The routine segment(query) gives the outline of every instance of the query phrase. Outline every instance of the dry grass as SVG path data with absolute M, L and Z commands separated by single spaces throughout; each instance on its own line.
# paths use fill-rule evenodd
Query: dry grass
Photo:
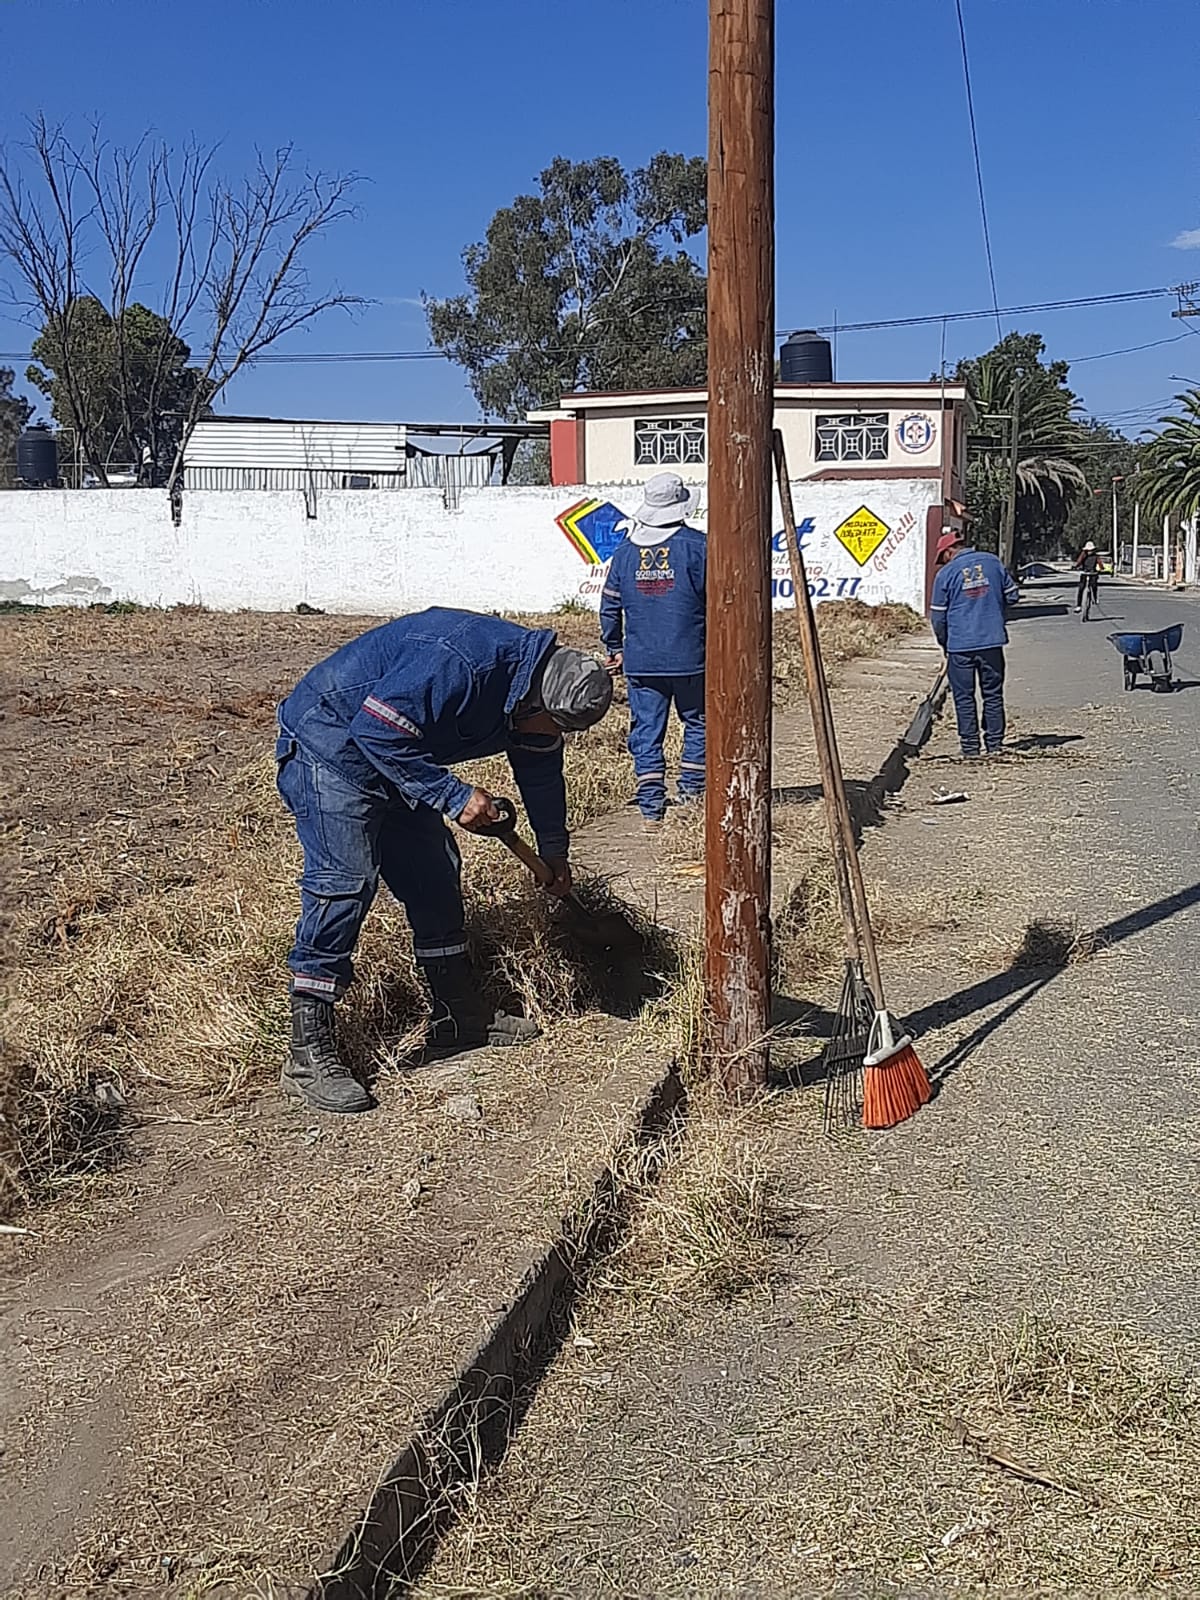
M 483 1490 L 418 1590 L 420 1600 L 447 1600 L 456 1594 L 656 1594 L 676 1600 L 727 1593 L 731 1571 L 763 1596 L 1122 1595 L 1146 1594 L 1188 1600 L 1200 1590 L 1200 1393 L 1195 1372 L 1131 1330 L 1059 1326 L 1028 1314 L 998 1324 L 967 1301 L 942 1300 L 919 1310 L 851 1291 L 845 1282 L 807 1272 L 803 1292 L 787 1282 L 796 1257 L 779 1241 L 755 1266 L 753 1282 L 772 1292 L 733 1304 L 694 1292 L 683 1309 L 657 1296 L 632 1297 L 624 1284 L 591 1300 L 498 1479 Z M 668 1254 L 666 1283 L 678 1282 L 687 1264 Z M 727 1250 L 734 1265 L 745 1255 L 739 1240 Z
M 281 976 L 295 916 L 296 844 L 275 794 L 270 760 L 230 762 L 231 749 L 253 750 L 269 743 L 272 705 L 295 675 L 298 649 L 316 659 L 362 627 L 355 619 L 211 617 L 181 611 L 113 616 L 68 612 L 9 619 L 15 721 L 43 738 L 49 766 L 36 782 L 78 782 L 82 797 L 99 748 L 111 788 L 130 772 L 129 810 L 110 813 L 103 826 L 60 833 L 40 853 L 48 872 L 14 921 L 5 1015 L 9 1067 L 0 1077 L 0 1202 L 66 1185 L 115 1159 L 123 1105 L 200 1096 L 209 1107 L 231 1103 L 269 1083 L 285 1047 L 288 1005 Z M 465 842 L 465 884 L 472 941 L 496 1003 L 520 1007 L 542 1023 L 612 999 L 611 976 L 580 959 L 541 898 L 498 843 Z M 387 1071 L 407 1059 L 426 1010 L 402 912 L 382 890 L 358 949 L 358 982 L 341 1011 L 349 1050 Z M 567 783 L 575 826 L 623 805 L 630 795 L 626 701 L 620 684 L 616 709 L 598 728 L 567 743 Z M 841 602 L 818 609 L 830 661 L 874 650 L 920 621 L 900 608 Z M 663 858 L 691 871 L 703 856 L 702 809 L 680 808 L 670 813 Z M 814 867 L 806 902 L 811 928 L 801 938 L 794 906 L 782 923 L 804 958 L 830 947 L 819 868 Z M 688 1058 L 695 1052 L 695 974 L 655 1014 Z M 555 628 L 566 643 L 595 646 L 595 618 L 569 613 L 521 621 Z M 775 628 L 783 696 L 796 660 L 794 619 L 781 616 Z M 230 660 L 252 662 L 259 637 L 275 652 L 262 676 L 237 679 Z M 506 762 L 479 763 L 467 776 L 511 794 Z M 19 809 L 6 828 L 9 849 L 23 851 L 29 826 Z M 653 964 L 668 971 L 676 957 L 660 943 Z M 148 796 L 161 831 L 153 837 L 145 825 Z M 93 733 L 116 720 L 119 737 Z
M 203 871 L 185 881 L 149 880 L 131 891 L 117 864 L 64 875 L 33 950 L 14 968 L 7 1015 L 11 1037 L 25 1042 L 18 1068 L 24 1088 L 16 1124 L 20 1148 L 19 1188 L 28 1193 L 106 1157 L 105 1132 L 121 1102 L 139 1095 L 200 1096 L 216 1107 L 272 1082 L 286 1047 L 288 1001 L 281 975 L 294 926 L 299 855 L 292 828 L 275 795 L 272 763 L 263 760 L 236 775 L 225 826 L 208 839 Z M 468 932 L 484 981 L 495 1004 L 519 1008 L 544 1025 L 613 1000 L 608 972 L 578 947 L 518 863 L 496 841 L 463 841 Z M 354 1056 L 386 1070 L 400 1066 L 419 1040 L 427 1009 L 402 909 L 381 889 L 356 955 L 357 982 L 341 1008 L 343 1037 Z M 669 972 L 673 951 L 647 927 L 653 967 Z M 582 743 L 571 753 L 576 771 L 592 770 Z M 603 900 L 606 890 L 583 884 L 580 895 Z
M 823 603 L 816 610 L 818 634 L 827 677 L 836 682 L 838 667 L 851 659 L 874 655 L 896 638 L 925 628 L 924 619 L 904 604 L 886 604 L 874 608 L 854 599 Z M 791 612 L 776 612 L 773 624 L 773 672 L 777 705 L 798 704 L 807 693 L 797 618 Z
M 628 1241 L 607 1263 L 599 1286 L 659 1303 L 660 1310 L 684 1311 L 697 1300 L 729 1303 L 769 1285 L 776 1265 L 779 1239 L 790 1236 L 794 1220 L 777 1183 L 769 1174 L 761 1155 L 764 1108 L 732 1113 L 710 1083 L 694 1099 L 689 1126 L 675 1136 L 667 1167 L 661 1180 L 643 1193 Z
M 775 815 L 775 868 L 778 884 L 773 946 L 776 988 L 793 995 L 803 993 L 814 981 L 826 983 L 840 969 L 846 954 L 845 934 L 823 811 L 819 803 L 777 808 Z M 981 910 L 978 895 L 956 887 L 945 888 L 907 880 L 900 883 L 868 878 L 867 891 L 872 926 L 878 945 L 901 950 L 934 933 L 945 933 L 961 927 Z
M 210 1108 L 234 1101 L 272 1081 L 286 1045 L 287 997 L 282 975 L 294 925 L 299 854 L 291 824 L 278 801 L 269 757 L 230 766 L 218 730 L 228 724 L 247 749 L 266 747 L 279 689 L 231 685 L 225 662 L 259 628 L 265 637 L 301 626 L 286 619 L 195 618 L 157 612 L 109 618 L 73 613 L 13 619 L 21 669 L 17 707 L 61 771 L 90 766 L 89 719 L 117 716 L 126 735 L 108 744 L 107 761 L 129 763 L 130 807 L 104 826 L 54 838 L 46 877 L 26 871 L 25 903 L 8 930 L 11 955 L 5 1001 L 8 1065 L 0 1083 L 0 1204 L 69 1184 L 117 1158 L 121 1107 L 200 1096 Z M 468 840 L 463 845 L 469 933 L 493 999 L 545 1023 L 612 999 L 613 975 L 584 957 L 517 864 L 498 843 Z M 358 982 L 340 1011 L 347 1048 L 385 1071 L 402 1063 L 420 1036 L 426 1007 L 402 910 L 381 890 L 356 954 Z M 622 704 L 597 730 L 569 740 L 565 765 L 574 826 L 622 803 L 628 793 L 627 712 Z M 524 618 L 580 645 L 594 643 L 594 618 Z M 347 619 L 316 619 L 319 656 L 362 627 Z M 511 794 L 511 772 L 501 757 L 469 775 Z M 184 824 L 167 849 L 142 821 L 148 808 L 166 813 L 162 826 Z M 28 828 L 20 812 L 8 824 L 7 846 L 21 852 Z M 651 943 L 654 967 L 668 969 L 674 956 L 661 940 Z M 182 651 L 188 693 L 172 686 Z M 62 658 L 73 664 L 67 681 L 54 665 Z M 604 899 L 606 890 L 584 884 L 582 894 Z M 298 675 L 289 665 L 280 688 Z
M 1012 952 L 1008 964 L 1011 968 L 1032 970 L 1059 969 L 1078 962 L 1090 959 L 1099 952 L 1100 944 L 1094 934 L 1080 930 L 1077 919 L 1046 916 L 1035 919 L 1026 926 L 1016 950 Z

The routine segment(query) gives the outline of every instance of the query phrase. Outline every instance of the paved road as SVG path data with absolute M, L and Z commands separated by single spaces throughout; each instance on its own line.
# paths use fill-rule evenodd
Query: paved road
M 1177 665 L 1177 677 L 1200 679 L 1200 598 L 1184 593 L 1165 593 L 1160 589 L 1109 580 L 1101 583 L 1098 604 L 1085 625 L 1074 611 L 1075 583 L 1065 579 L 1038 579 L 1023 586 L 1023 598 L 1012 627 L 1011 698 L 1015 707 L 1082 707 L 1122 700 L 1120 660 L 1106 636 L 1112 632 L 1156 629 L 1178 622 L 1185 623 L 1184 640 Z M 1181 717 L 1182 699 L 1172 700 L 1172 726 L 1200 725 L 1200 708 L 1189 705 L 1193 718 Z M 1189 662 L 1197 669 L 1193 674 L 1186 671 Z
M 979 1271 L 999 1300 L 1090 1316 L 1100 1312 L 1178 1341 L 1193 1338 L 1199 1279 L 1197 1136 L 1200 1132 L 1200 912 L 1200 602 L 1128 584 L 1103 587 L 1099 619 L 1082 625 L 1073 608 L 1073 585 L 1049 580 L 1028 586 L 1009 652 L 1012 756 L 994 767 L 945 764 L 957 745 L 948 714 L 906 789 L 907 811 L 877 834 L 868 856 L 903 891 L 906 880 L 937 884 L 959 899 L 955 927 L 921 960 L 890 957 L 926 1037 L 923 1054 L 944 1081 L 935 1110 L 892 1137 L 882 1161 L 888 1173 L 920 1189 L 922 1218 L 884 1279 L 952 1282 L 960 1266 Z M 1157 628 L 1179 620 L 1186 626 L 1176 676 L 1193 686 L 1168 695 L 1123 690 L 1121 662 L 1106 634 Z M 1095 956 L 1054 972 L 1005 968 L 1025 925 L 1044 916 L 1066 920 L 1101 947 Z M 971 792 L 968 804 L 932 810 L 931 781 L 949 779 Z

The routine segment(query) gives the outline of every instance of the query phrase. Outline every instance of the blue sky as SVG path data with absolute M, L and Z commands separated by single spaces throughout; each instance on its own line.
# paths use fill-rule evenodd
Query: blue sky
M 26 114 L 77 120 L 98 112 L 112 138 L 133 139 L 149 125 L 168 140 L 221 141 L 221 165 L 236 173 L 259 147 L 293 141 L 312 164 L 363 173 L 362 219 L 345 225 L 312 258 L 313 275 L 379 301 L 352 321 L 334 314 L 291 345 L 322 350 L 423 349 L 428 344 L 418 296 L 461 288 L 461 249 L 551 158 L 613 154 L 635 166 L 661 147 L 702 154 L 706 140 L 706 8 L 703 0 L 357 0 L 204 0 L 0 0 L 0 139 L 20 138 Z M 1000 303 L 1008 305 L 1161 286 L 1200 276 L 1200 15 L 1193 0 L 964 0 Z M 971 309 L 989 304 L 953 0 L 778 0 L 777 181 L 777 324 L 783 327 Z M 1072 380 L 1090 410 L 1141 426 L 1178 387 L 1169 374 L 1200 376 L 1200 345 L 1164 301 L 1017 319 L 1044 332 L 1052 354 L 1076 358 L 1178 336 L 1179 342 L 1075 367 Z M 468 421 L 478 412 L 458 369 L 437 361 L 382 365 L 261 367 L 236 381 L 226 408 L 281 415 Z M 941 329 L 846 334 L 839 342 L 839 378 L 924 379 L 940 363 Z M 947 360 L 982 349 L 995 338 L 992 322 L 949 327 Z M 0 320 L 0 351 L 25 350 L 29 331 Z M 1197 249 L 1171 247 L 1191 229 Z

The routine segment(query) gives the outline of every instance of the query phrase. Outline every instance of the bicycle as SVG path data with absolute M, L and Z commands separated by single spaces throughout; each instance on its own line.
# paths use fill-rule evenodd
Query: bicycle
M 1094 573 L 1087 573 L 1080 605 L 1081 622 L 1087 623 L 1093 605 L 1098 602 L 1098 575 Z

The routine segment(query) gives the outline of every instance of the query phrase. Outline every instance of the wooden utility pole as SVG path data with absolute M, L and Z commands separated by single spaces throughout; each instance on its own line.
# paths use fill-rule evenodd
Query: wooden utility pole
M 1004 520 L 1001 532 L 999 554 L 1001 560 L 1006 567 L 1011 568 L 1014 554 L 1016 509 L 1018 480 L 1020 387 L 1021 375 L 1020 369 L 1016 369 L 1014 375 L 1011 416 L 1011 443 L 1008 487 L 1004 510 Z
M 774 0 L 709 0 L 708 371 L 707 771 L 705 944 L 706 1054 L 732 1097 L 751 1095 L 766 1082 L 770 1018 L 771 450 L 774 386 Z

